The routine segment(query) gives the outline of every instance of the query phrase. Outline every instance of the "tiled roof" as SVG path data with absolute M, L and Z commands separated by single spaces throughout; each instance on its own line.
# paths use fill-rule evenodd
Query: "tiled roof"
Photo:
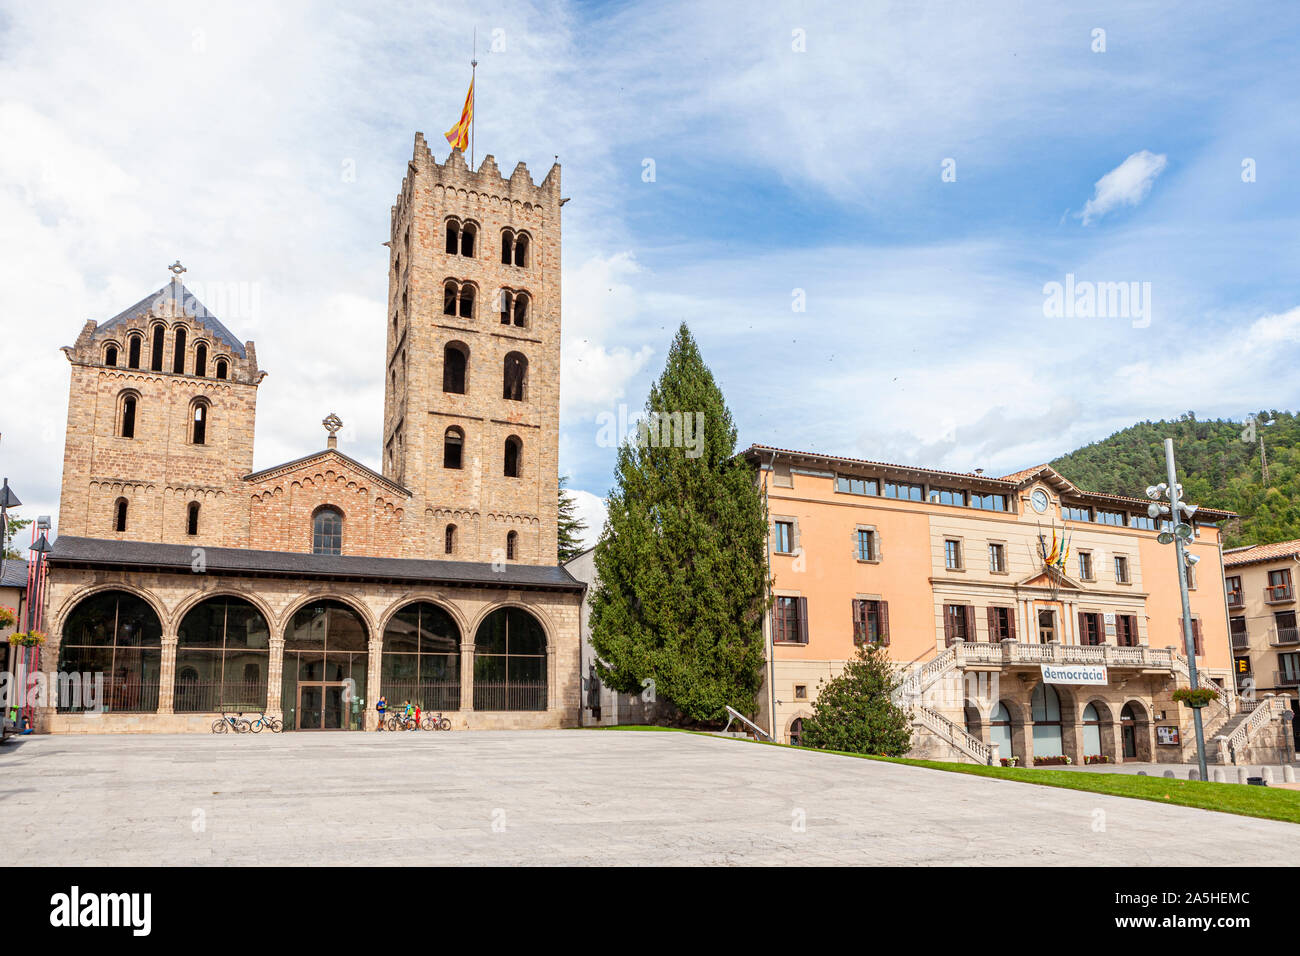
M 362 463 L 340 452 L 336 449 L 328 448 L 302 457 L 245 475 L 243 481 L 255 482 L 275 473 L 283 471 L 291 471 L 309 462 L 328 457 L 341 459 L 344 464 L 369 476 L 373 479 L 409 497 L 411 492 L 398 483 L 376 472 Z
M 1076 486 L 1048 464 L 1038 465 L 1000 478 L 973 472 L 956 472 L 814 453 L 754 444 L 743 453 L 748 457 L 761 459 L 764 453 L 798 456 L 823 461 L 829 464 L 846 464 L 852 466 L 865 466 L 919 474 L 958 477 L 970 481 L 1017 487 L 1028 479 L 1043 473 L 1049 473 L 1058 487 L 1064 486 L 1072 493 L 1086 498 L 1140 505 L 1143 511 L 1150 501 L 1144 498 L 1087 491 Z M 1198 515 L 1216 521 L 1239 517 L 1236 513 L 1220 509 L 1203 507 L 1198 510 Z
M 1288 541 L 1229 549 L 1224 550 L 1224 566 L 1229 567 L 1292 558 L 1300 556 L 1300 539 Z
M 324 555 L 245 549 L 204 547 L 207 572 L 344 579 L 411 581 L 433 584 L 581 591 L 584 586 L 561 567 L 508 564 L 496 571 L 492 563 Z M 48 560 L 55 566 L 95 565 L 100 567 L 145 568 L 191 571 L 193 546 L 89 538 L 61 535 L 56 540 Z
M 101 326 L 100 330 L 112 327 L 133 318 L 149 315 L 155 306 L 163 303 L 176 304 L 183 313 L 199 322 L 209 330 L 215 338 L 223 342 L 240 359 L 247 358 L 244 346 L 179 280 L 168 284 L 107 321 Z
M 25 588 L 27 583 L 28 565 L 25 560 L 6 559 L 0 562 L 0 587 L 13 588 Z

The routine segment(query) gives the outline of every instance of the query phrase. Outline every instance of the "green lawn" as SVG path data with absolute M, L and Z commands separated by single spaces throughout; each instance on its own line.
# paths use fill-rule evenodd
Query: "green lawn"
M 1048 768 L 1013 768 L 862 755 L 791 747 L 833 755 L 901 764 L 936 770 L 1131 798 L 1300 824 L 1300 791 L 1294 790 L 1115 773 L 1056 770 Z M 641 725 L 586 729 L 702 733 L 671 728 Z M 790 747 L 780 744 L 766 744 L 770 746 Z

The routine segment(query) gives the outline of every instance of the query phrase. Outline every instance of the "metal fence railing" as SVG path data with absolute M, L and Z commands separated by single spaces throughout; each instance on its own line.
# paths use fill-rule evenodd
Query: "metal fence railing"
M 479 711 L 543 711 L 547 709 L 547 686 L 545 681 L 529 682 L 520 681 L 500 682 L 474 681 L 474 710 Z
M 380 689 L 387 702 L 390 709 L 394 709 L 407 700 L 424 711 L 435 711 L 454 712 L 460 710 L 461 689 L 459 682 L 422 682 L 382 681 Z
M 55 696 L 56 710 L 60 713 L 154 713 L 159 709 L 159 679 L 155 677 L 151 679 L 134 677 L 110 677 L 106 675 L 82 674 L 74 672 L 60 677 L 50 689 L 51 696 Z
M 178 713 L 212 713 L 226 711 L 260 712 L 265 708 L 267 699 L 267 685 L 264 680 L 251 682 L 235 681 L 192 682 L 188 681 L 176 681 L 173 686 L 173 712 Z

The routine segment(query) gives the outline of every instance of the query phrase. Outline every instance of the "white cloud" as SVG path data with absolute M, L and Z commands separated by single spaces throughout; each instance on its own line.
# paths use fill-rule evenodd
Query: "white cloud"
M 1154 154 L 1145 149 L 1129 156 L 1124 162 L 1097 181 L 1093 197 L 1089 200 L 1079 215 L 1085 227 L 1121 205 L 1135 206 L 1146 198 L 1155 180 L 1167 166 L 1167 157 L 1163 154 Z
M 607 511 L 606 499 L 585 490 L 572 489 L 571 493 L 575 501 L 577 515 L 586 525 L 586 529 L 583 534 L 583 547 L 591 547 L 595 545 L 601 533 L 606 519 Z

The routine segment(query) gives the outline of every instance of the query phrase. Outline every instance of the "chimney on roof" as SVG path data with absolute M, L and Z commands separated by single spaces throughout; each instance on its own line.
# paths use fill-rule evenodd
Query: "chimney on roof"
M 983 475 L 985 469 L 981 468 L 976 468 L 973 473 L 977 475 Z

